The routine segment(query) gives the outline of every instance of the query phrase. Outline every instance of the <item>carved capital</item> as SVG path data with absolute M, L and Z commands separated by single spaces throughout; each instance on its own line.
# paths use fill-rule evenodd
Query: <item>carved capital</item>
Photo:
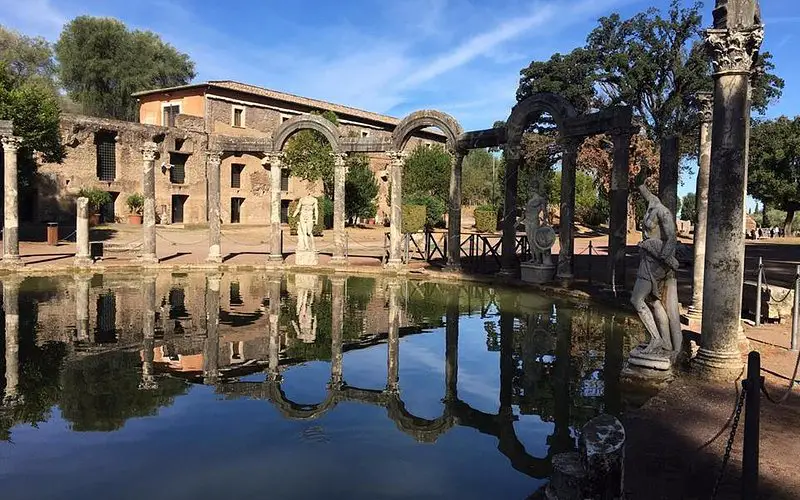
M 21 144 L 21 138 L 14 136 L 0 136 L 0 141 L 2 144 L 4 151 L 9 152 L 16 152 L 19 148 Z
M 154 142 L 145 142 L 142 147 L 143 161 L 155 161 L 158 150 L 158 145 Z
M 716 74 L 733 73 L 750 73 L 754 68 L 759 50 L 764 38 L 764 29 L 761 25 L 742 30 L 718 29 L 707 29 L 705 35 L 706 48 L 711 58 Z
M 206 151 L 207 161 L 209 164 L 218 166 L 221 162 L 222 152 L 218 151 Z
M 387 155 L 390 159 L 390 163 L 392 167 L 400 167 L 404 165 L 405 160 L 408 155 L 405 151 L 389 150 L 391 151 L 387 151 Z
M 262 161 L 262 166 L 266 166 L 268 165 L 280 168 L 284 157 L 285 157 L 285 153 L 281 151 L 273 151 L 271 152 L 265 152 Z
M 711 123 L 713 120 L 713 110 L 714 94 L 711 92 L 698 92 L 695 97 L 697 102 L 698 112 L 699 119 L 701 123 Z
M 334 165 L 337 167 L 344 167 L 347 155 L 346 153 L 332 152 L 329 154 L 333 157 L 334 161 Z

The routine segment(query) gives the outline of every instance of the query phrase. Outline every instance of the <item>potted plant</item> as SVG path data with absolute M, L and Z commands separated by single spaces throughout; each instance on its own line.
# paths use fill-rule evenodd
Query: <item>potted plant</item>
M 99 212 L 102 206 L 112 202 L 111 194 L 99 188 L 91 187 L 93 188 L 81 188 L 78 193 L 78 197 L 84 197 L 88 199 L 89 217 L 90 225 L 98 225 L 100 217 Z
M 127 197 L 126 202 L 128 208 L 130 212 L 128 219 L 129 224 L 138 225 L 142 225 L 142 218 L 144 202 L 144 198 L 142 194 L 138 193 L 133 193 Z

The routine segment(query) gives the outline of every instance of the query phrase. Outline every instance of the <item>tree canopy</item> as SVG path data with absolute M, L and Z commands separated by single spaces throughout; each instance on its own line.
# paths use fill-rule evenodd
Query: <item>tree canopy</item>
M 73 100 L 81 105 L 84 111 L 97 116 L 129 120 L 135 120 L 137 113 L 136 101 L 130 94 L 139 91 L 188 84 L 195 76 L 194 64 L 187 54 L 182 53 L 150 31 L 130 30 L 121 22 L 115 19 L 81 16 L 66 24 L 55 46 L 55 51 L 59 64 L 58 70 L 61 84 Z
M 331 154 L 333 150 L 327 139 L 319 132 L 315 130 L 305 129 L 297 132 L 290 137 L 284 148 L 285 157 L 284 162 L 293 175 L 310 182 L 322 181 L 325 195 L 329 198 L 333 199 L 334 159 Z M 315 111 L 311 113 L 321 115 L 335 125 L 338 125 L 338 119 L 334 112 L 327 111 L 323 112 Z
M 694 222 L 696 222 L 697 218 L 696 203 L 696 197 L 695 193 L 688 193 L 682 198 L 681 203 L 680 220 Z
M 462 189 L 462 199 L 464 204 L 469 205 L 479 205 L 493 202 L 497 192 L 496 185 L 497 166 L 498 160 L 489 152 L 485 149 L 476 149 L 470 151 L 464 159 L 462 166 L 462 176 L 463 180 Z
M 375 216 L 377 209 L 376 200 L 379 190 L 379 186 L 374 174 L 370 168 L 369 158 L 363 154 L 354 154 L 348 156 L 346 165 L 348 170 L 345 183 L 345 214 L 348 219 L 361 218 L 367 219 Z
M 406 158 L 403 176 L 403 195 L 427 195 L 435 197 L 444 203 L 448 202 L 449 192 L 451 161 L 451 156 L 442 145 L 435 144 L 431 145 L 417 145 Z

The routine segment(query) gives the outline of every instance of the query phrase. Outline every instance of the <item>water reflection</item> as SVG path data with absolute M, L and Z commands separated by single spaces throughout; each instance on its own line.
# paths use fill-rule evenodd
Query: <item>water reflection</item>
M 72 431 L 116 431 L 133 417 L 154 416 L 199 385 L 210 386 L 222 400 L 264 400 L 288 420 L 324 419 L 343 403 L 360 403 L 381 409 L 400 431 L 423 443 L 433 443 L 458 426 L 491 437 L 515 470 L 534 478 L 548 478 L 552 455 L 574 448 L 577 428 L 601 411 L 619 413 L 626 404 L 618 386 L 623 354 L 631 347 L 625 328 L 628 318 L 538 295 L 471 285 L 426 283 L 388 278 L 363 278 L 301 274 L 286 275 L 154 274 L 131 279 L 108 276 L 3 281 L 4 335 L 5 340 L 3 406 L 0 412 L 0 439 L 11 440 L 16 425 L 48 422 L 56 405 Z M 444 356 L 429 366 L 430 380 L 443 373 L 443 395 L 437 414 L 415 415 L 403 394 L 417 390 L 414 377 L 401 376 L 401 358 L 422 336 L 435 334 L 443 327 Z M 471 394 L 459 395 L 459 347 L 478 333 L 486 339 L 481 361 L 487 371 L 499 370 L 499 384 L 487 396 L 497 398 L 492 412 L 470 403 Z M 284 373 L 315 361 L 326 362 L 329 373 L 322 398 L 313 403 L 295 401 L 287 394 Z M 385 379 L 378 388 L 348 384 L 345 353 L 364 351 L 386 344 Z M 520 422 L 531 415 L 553 425 L 546 435 L 545 454 L 530 452 L 520 436 Z M 475 330 L 476 320 L 484 331 Z

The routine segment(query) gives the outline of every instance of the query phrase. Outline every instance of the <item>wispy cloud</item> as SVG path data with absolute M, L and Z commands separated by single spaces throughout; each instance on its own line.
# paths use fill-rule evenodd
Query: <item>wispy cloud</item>
M 12 28 L 22 31 L 29 35 L 43 36 L 50 39 L 55 38 L 60 32 L 63 25 L 68 19 L 50 0 L 0 0 L 0 23 Z

